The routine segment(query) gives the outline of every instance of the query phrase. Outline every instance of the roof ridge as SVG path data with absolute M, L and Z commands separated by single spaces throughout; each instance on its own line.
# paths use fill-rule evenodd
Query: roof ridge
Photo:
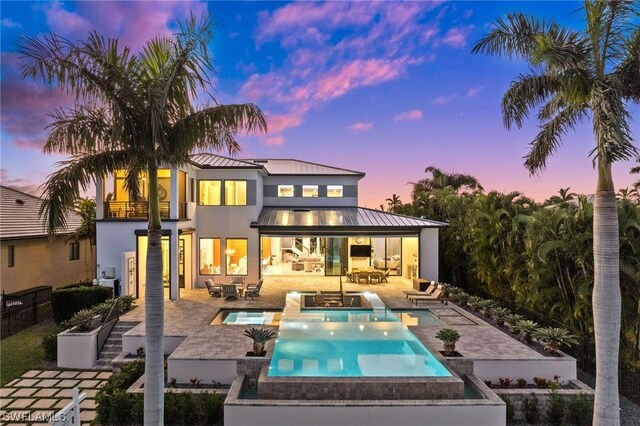
M 306 160 L 291 158 L 255 158 L 249 160 L 254 161 L 293 161 L 319 166 L 325 167 L 329 168 L 343 171 L 363 175 L 365 175 L 365 172 L 358 171 L 344 168 L 330 165 Z

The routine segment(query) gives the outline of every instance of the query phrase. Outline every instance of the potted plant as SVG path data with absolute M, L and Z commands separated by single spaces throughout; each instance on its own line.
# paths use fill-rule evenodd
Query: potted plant
M 453 356 L 456 350 L 455 347 L 456 342 L 459 340 L 460 336 L 456 330 L 452 329 L 445 328 L 438 331 L 435 337 L 443 342 L 444 346 L 444 352 L 446 356 Z
M 523 342 L 527 343 L 531 343 L 532 339 L 532 333 L 536 331 L 539 326 L 536 322 L 529 320 L 522 320 L 517 322 L 517 327 L 522 334 L 522 338 Z
M 253 354 L 247 354 L 254 356 L 264 356 L 266 353 L 265 349 L 265 345 L 269 340 L 273 339 L 278 335 L 274 331 L 262 328 L 257 328 L 253 327 L 244 331 L 244 335 L 252 339 L 253 341 Z
M 576 345 L 578 342 L 575 336 L 569 333 L 567 329 L 560 327 L 550 327 L 546 328 L 540 328 L 531 335 L 543 344 L 545 352 L 553 355 L 557 355 L 559 350 L 562 345 Z
M 491 315 L 495 320 L 497 325 L 499 326 L 503 326 L 505 321 L 505 317 L 511 313 L 508 309 L 501 307 L 494 307 L 491 311 Z
M 520 331 L 518 327 L 518 322 L 522 320 L 523 318 L 521 315 L 517 314 L 507 314 L 509 315 L 505 315 L 504 319 L 508 325 L 509 332 L 513 334 L 518 334 Z

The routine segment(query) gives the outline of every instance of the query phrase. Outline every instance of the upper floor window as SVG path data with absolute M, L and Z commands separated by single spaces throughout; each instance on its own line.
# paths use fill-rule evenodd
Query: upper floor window
M 278 197 L 293 197 L 294 195 L 294 186 L 292 185 L 278 185 Z
M 226 180 L 225 183 L 225 205 L 230 206 L 242 206 L 247 205 L 247 182 L 244 180 Z
M 15 246 L 13 245 L 9 245 L 8 248 L 8 267 L 14 267 L 15 265 Z
M 318 185 L 303 185 L 302 188 L 302 196 L 305 197 L 318 197 Z
M 338 198 L 343 197 L 343 186 L 341 185 L 327 185 L 327 197 L 333 197 Z
M 221 205 L 221 180 L 199 180 L 199 196 L 198 205 Z
M 80 258 L 80 243 L 78 242 L 73 242 L 71 243 L 70 244 L 70 252 L 69 259 L 70 261 L 79 260 Z

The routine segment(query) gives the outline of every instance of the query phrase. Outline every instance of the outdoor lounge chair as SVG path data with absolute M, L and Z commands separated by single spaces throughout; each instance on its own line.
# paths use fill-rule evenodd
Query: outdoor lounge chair
M 408 298 L 413 295 L 421 295 L 425 296 L 430 295 L 438 288 L 438 286 L 435 281 L 431 281 L 430 285 L 423 291 L 419 291 L 414 289 L 410 290 L 403 290 L 403 292 L 406 296 Z
M 208 278 L 205 282 L 205 284 L 209 293 L 212 297 L 217 297 L 221 296 L 222 292 L 222 287 L 223 286 L 214 284 L 213 280 Z
M 263 279 L 260 279 L 256 285 L 248 284 L 246 290 L 245 288 L 244 295 L 245 299 L 249 296 L 253 299 L 254 296 L 258 296 L 260 295 L 260 291 L 263 283 Z
M 439 288 L 430 295 L 410 295 L 408 296 L 410 301 L 417 305 L 419 300 L 420 301 L 435 301 L 440 299 L 443 295 L 443 289 Z
M 225 284 L 223 285 L 222 286 L 222 296 L 226 299 L 231 299 L 229 298 L 237 299 L 237 288 L 235 284 Z

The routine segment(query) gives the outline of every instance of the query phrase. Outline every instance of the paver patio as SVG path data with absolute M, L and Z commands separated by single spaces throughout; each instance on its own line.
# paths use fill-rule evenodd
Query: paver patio
M 19 379 L 14 380 L 0 390 L 0 421 L 2 425 L 34 425 L 46 424 L 51 415 L 71 402 L 72 386 L 78 385 L 81 393 L 86 391 L 87 397 L 81 404 L 81 419 L 83 424 L 90 424 L 96 416 L 95 409 L 96 405 L 95 398 L 99 388 L 103 386 L 106 380 L 112 373 L 106 372 L 59 370 L 29 370 Z

